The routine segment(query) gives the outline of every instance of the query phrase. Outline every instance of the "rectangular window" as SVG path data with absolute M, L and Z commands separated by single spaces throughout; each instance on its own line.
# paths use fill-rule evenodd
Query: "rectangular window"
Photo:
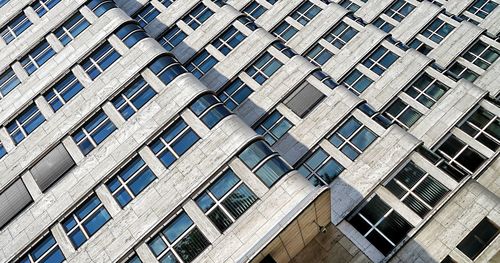
M 242 13 L 244 13 L 251 17 L 255 20 L 259 18 L 261 15 L 267 11 L 267 9 L 261 5 L 255 0 L 254 0 L 248 4 L 242 11 Z
M 266 51 L 263 55 L 262 55 L 251 65 L 244 71 L 258 83 L 262 85 L 265 81 L 271 77 L 277 70 L 284 65 L 277 59 L 273 57 L 270 53 Z
M 438 44 L 452 31 L 456 28 L 455 27 L 439 18 L 437 18 L 428 26 L 427 27 L 421 34 L 432 41 Z
M 160 160 L 167 169 L 169 167 L 194 145 L 200 138 L 182 119 L 178 119 L 165 130 L 159 137 L 149 144 L 149 147 L 152 151 Z
M 427 55 L 434 49 L 416 38 L 413 39 L 413 40 L 409 42 L 408 46 L 413 49 L 423 54 L 423 55 Z
M 214 47 L 218 49 L 222 54 L 227 55 L 246 38 L 246 36 L 233 26 L 231 25 L 216 39 L 211 43 Z
M 157 17 L 160 13 L 151 3 L 147 3 L 134 17 L 134 19 L 138 22 L 140 26 L 144 28 L 145 27 Z
M 33 103 L 15 117 L 15 119 L 9 122 L 6 126 L 8 132 L 16 145 L 22 141 L 37 128 L 43 123 L 45 122 L 45 117 L 41 113 L 35 103 Z
M 414 162 L 409 162 L 399 173 L 384 186 L 407 206 L 421 217 L 423 218 L 449 191 L 446 187 L 419 167 Z
M 329 185 L 336 177 L 342 173 L 345 168 L 333 158 L 326 153 L 322 148 L 318 148 L 298 169 L 299 172 L 311 182 L 314 186 L 323 185 Z
M 322 11 L 322 9 L 309 1 L 307 1 L 303 3 L 289 16 L 304 26 L 308 24 L 316 15 Z
M 80 12 L 78 12 L 70 18 L 64 23 L 60 26 L 54 31 L 55 36 L 59 39 L 61 43 L 65 46 L 73 40 L 89 26 L 90 24 Z
M 6 69 L 6 71 L 1 74 L 0 75 L 0 98 L 4 97 L 11 91 L 21 83 L 14 72 L 11 67 L 10 67 Z
M 475 0 L 467 9 L 468 12 L 483 19 L 487 17 L 498 5 L 499 4 L 494 1 L 490 0 Z
M 189 216 L 184 211 L 179 214 L 170 222 L 157 234 L 149 241 L 146 243 L 159 262 L 191 262 L 208 247 L 210 243 L 199 229 L 193 222 Z
M 341 126 L 337 130 L 329 139 L 330 142 L 350 159 L 354 161 L 363 151 L 367 149 L 370 144 L 377 139 L 378 136 L 359 121 L 355 117 L 351 117 Z
M 28 28 L 32 25 L 32 22 L 28 19 L 24 13 L 21 13 L 8 22 L 4 27 L 0 29 L 0 35 L 8 45 L 11 42 L 21 34 Z
M 72 135 L 73 139 L 80 149 L 85 156 L 100 144 L 111 134 L 116 130 L 116 127 L 106 114 L 102 110 L 97 113 Z
M 61 1 L 59 0 L 38 0 L 31 4 L 32 7 L 38 15 L 40 17 L 42 17 L 44 15 L 51 9 Z
M 373 23 L 373 25 L 387 33 L 389 33 L 395 26 L 390 23 L 386 21 L 382 18 L 378 17 Z
M 75 164 L 75 162 L 64 146 L 64 145 L 60 143 L 48 153 L 44 155 L 42 159 L 38 160 L 35 165 L 29 169 L 30 172 L 41 191 L 44 192 L 66 174 Z
M 488 69 L 498 58 L 500 55 L 500 51 L 497 49 L 481 41 L 476 42 L 462 57 L 468 61 L 479 67 L 484 70 Z
M 81 84 L 76 78 L 72 72 L 70 72 L 64 77 L 60 80 L 46 92 L 45 91 L 44 97 L 51 107 L 56 112 L 64 105 L 81 91 L 83 87 Z
M 120 205 L 123 208 L 136 197 L 152 182 L 157 178 L 155 175 L 141 158 L 139 155 L 133 159 L 105 184 L 115 199 Z
M 422 114 L 414 108 L 399 98 L 397 98 L 391 105 L 387 107 L 383 114 L 386 117 L 394 123 L 396 123 L 400 125 L 406 129 L 408 129 L 414 125 L 420 118 Z
M 10 1 L 11 0 L 0 0 L 0 7 L 2 7 Z
M 437 149 L 436 153 L 443 157 L 448 163 L 450 165 L 464 174 L 473 174 L 484 162 L 486 158 L 466 144 L 453 135 L 452 135 Z M 458 181 L 463 178 L 453 178 Z
M 343 0 L 339 2 L 340 5 L 346 9 L 351 11 L 353 12 L 357 12 L 355 11 L 359 10 L 360 6 L 356 4 L 349 0 Z M 364 2 L 366 2 L 365 0 Z
M 228 109 L 233 110 L 236 108 L 252 94 L 253 90 L 246 84 L 238 78 L 230 84 L 221 91 L 218 97 L 225 105 Z
M 362 73 L 359 70 L 355 69 L 344 79 L 345 80 L 341 83 L 343 84 L 350 90 L 356 94 L 358 95 L 360 94 L 370 86 L 374 81 L 367 76 Z
M 67 235 L 76 249 L 77 249 L 91 237 L 112 218 L 97 196 L 94 194 L 83 203 L 66 218 L 61 223 Z
M 55 55 L 55 51 L 54 51 L 46 40 L 44 40 L 36 46 L 20 59 L 20 62 L 25 71 L 30 75 L 40 68 L 43 65 L 51 58 Z
M 34 245 L 30 247 L 29 252 L 22 256 L 17 262 L 22 263 L 31 263 L 29 262 L 38 263 L 61 263 L 65 261 L 65 258 L 62 252 L 52 234 L 48 234 L 44 237 Z
M 273 186 L 275 183 L 292 169 L 286 162 L 282 160 L 280 156 L 276 153 L 264 142 L 264 141 L 260 140 L 253 143 L 247 147 L 239 154 L 239 158 L 251 171 L 255 173 L 260 180 L 269 188 Z
M 129 48 L 131 48 L 141 40 L 149 37 L 142 27 L 140 27 L 137 23 L 131 22 L 123 24 L 119 27 L 119 28 L 115 30 L 115 35 Z
M 275 110 L 261 122 L 255 130 L 258 134 L 262 135 L 268 144 L 272 146 L 290 130 L 293 126 L 293 124 L 277 110 Z
M 209 18 L 215 13 L 201 2 L 197 6 L 181 19 L 184 22 L 194 30 L 195 30 Z
M 141 108 L 152 98 L 157 94 L 155 90 L 141 77 L 140 77 L 134 81 L 126 88 L 111 101 L 114 106 L 120 113 L 125 120 L 127 120 L 133 115 Z
M 192 103 L 190 107 L 191 111 L 209 128 L 211 129 L 218 123 L 223 119 L 231 114 L 231 113 L 217 97 L 211 94 L 207 94 L 202 96 Z
M 405 238 L 407 234 L 413 227 L 406 219 L 389 206 L 376 195 L 372 199 L 368 201 L 360 211 L 349 219 L 349 222 L 374 246 L 383 254 L 386 256 Z
M 424 73 L 408 87 L 403 91 L 407 94 L 420 103 L 428 108 L 431 108 L 446 92 L 449 88 L 439 81 L 432 77 L 426 73 Z
M 334 54 L 326 48 L 319 43 L 316 43 L 305 55 L 305 57 L 309 59 L 309 61 L 318 66 L 321 66 L 325 64 Z
M 160 0 L 158 1 L 164 5 L 164 6 L 168 8 L 175 0 Z
M 100 75 L 116 61 L 122 56 L 107 42 L 103 44 L 93 52 L 85 59 L 80 63 L 84 70 L 89 76 L 93 80 Z
M 498 227 L 487 218 L 484 218 L 457 246 L 457 248 L 472 260 L 475 260 L 488 245 L 495 239 L 499 232 Z
M 350 41 L 350 40 L 360 32 L 346 23 L 342 21 L 337 25 L 324 36 L 323 39 L 330 43 L 334 46 L 340 49 Z
M 17 179 L 17 180 L 5 189 L 0 193 L 0 229 L 4 230 L 4 226 L 6 225 L 21 212 L 29 205 L 33 202 L 32 198 L 26 187 L 21 179 Z
M 223 232 L 230 226 L 246 211 L 258 200 L 257 196 L 237 177 L 233 171 L 229 169 L 226 171 L 201 194 L 195 199 L 195 201 L 199 207 L 219 230 L 221 232 Z
M 482 107 L 478 107 L 459 127 L 460 129 L 493 151 L 495 151 L 499 148 L 500 142 L 500 118 L 488 111 Z
M 286 42 L 287 41 L 291 39 L 298 31 L 298 30 L 287 22 L 285 21 L 283 21 L 271 32 L 277 37 L 281 39 Z
M 371 55 L 362 62 L 363 65 L 378 75 L 381 75 L 400 57 L 394 53 L 383 46 L 379 46 Z
M 97 17 L 99 17 L 109 10 L 117 7 L 113 0 L 89 0 L 86 5 Z
M 219 62 L 219 61 L 206 50 L 203 50 L 202 52 L 193 57 L 189 63 L 187 64 L 186 69 L 199 79 L 202 77 Z
M 469 82 L 474 82 L 478 77 L 479 79 L 479 74 L 478 74 L 465 66 L 458 62 L 454 62 L 449 68 L 446 73 L 447 73 L 457 80 L 462 79 L 462 78 L 471 81 Z
M 392 4 L 384 13 L 388 16 L 399 22 L 400 22 L 414 10 L 415 6 L 411 4 L 404 0 L 398 0 Z
M 284 104 L 298 116 L 301 118 L 303 118 L 317 106 L 319 102 L 325 98 L 326 96 L 320 91 L 308 82 L 307 81 L 291 94 L 284 100 Z
M 158 41 L 167 51 L 171 51 L 184 40 L 187 36 L 187 34 L 182 31 L 178 26 L 175 25 L 169 29 L 162 34 L 158 39 Z
M 0 159 L 4 157 L 7 153 L 7 152 L 4 146 L 2 146 L 4 145 L 0 143 Z
M 126 263 L 143 263 L 139 257 L 138 255 L 134 254 L 134 255 L 128 258 L 125 262 Z

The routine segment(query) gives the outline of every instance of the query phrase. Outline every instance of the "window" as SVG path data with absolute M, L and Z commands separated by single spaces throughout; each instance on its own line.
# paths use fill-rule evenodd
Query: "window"
M 284 104 L 298 116 L 303 119 L 307 114 L 313 110 L 322 99 L 326 97 L 323 93 L 314 87 L 314 86 L 307 82 L 305 82 L 296 90 L 291 94 L 284 100 Z
M 414 49 L 425 55 L 428 55 L 433 49 L 433 48 L 424 43 L 419 40 L 415 38 L 408 44 L 409 47 Z
M 212 128 L 223 119 L 231 114 L 231 113 L 217 97 L 211 94 L 207 94 L 200 97 L 194 102 L 190 106 L 191 111 L 199 118 L 200 118 L 205 125 L 209 128 Z
M 126 263 L 143 263 L 139 257 L 139 256 L 135 254 L 129 258 L 127 258 L 129 259 L 124 262 Z
M 318 66 L 321 66 L 325 64 L 334 54 L 319 43 L 316 43 L 305 55 L 312 63 Z
M 164 6 L 168 8 L 175 0 L 160 0 L 158 1 L 164 5 Z
M 439 262 L 442 263 L 457 263 L 455 260 L 448 255 L 449 256 L 447 256 L 441 261 Z
M 195 201 L 199 207 L 219 230 L 221 232 L 223 232 L 231 225 L 246 211 L 257 201 L 257 197 L 235 174 L 231 169 L 228 169 L 201 194 L 195 199 Z
M 116 34 L 123 42 L 128 48 L 131 48 L 137 43 L 141 40 L 147 38 L 148 36 L 144 30 L 138 25 L 134 23 L 128 23 L 121 26 L 121 27 L 116 30 Z
M 87 8 L 88 6 L 90 10 L 94 12 L 97 17 L 99 17 L 109 10 L 117 7 L 113 0 L 90 0 L 87 4 Z
M 0 94 L 1 94 L 0 98 L 4 97 L 11 91 L 21 83 L 20 81 L 15 74 L 13 70 L 10 67 L 6 69 L 6 71 L 1 74 L 0 75 Z
M 59 39 L 61 43 L 65 46 L 73 40 L 91 24 L 83 17 L 83 15 L 79 12 L 78 12 L 70 18 L 63 24 L 57 28 L 54 32 L 55 36 Z
M 388 16 L 399 22 L 400 22 L 410 13 L 414 10 L 415 6 L 411 4 L 404 0 L 398 0 L 392 4 L 384 13 Z
M 255 173 L 260 180 L 269 188 L 273 186 L 278 180 L 291 170 L 291 167 L 279 157 L 279 155 L 272 150 L 264 141 L 260 140 L 253 143 L 247 147 L 239 154 L 239 158 L 251 171 Z
M 341 22 L 325 35 L 323 38 L 334 46 L 340 49 L 352 39 L 358 32 L 357 30 L 345 23 L 345 22 L 341 21 Z
M 438 44 L 452 31 L 453 31 L 455 27 L 445 22 L 439 18 L 438 18 L 432 22 L 422 33 L 422 35 L 426 37 L 432 41 Z
M 256 20 L 257 19 L 265 12 L 267 11 L 267 9 L 261 5 L 255 0 L 254 0 L 248 4 L 242 11 L 244 13 Z
M 246 84 L 238 78 L 230 84 L 221 91 L 218 97 L 225 105 L 228 109 L 233 110 L 238 107 L 241 103 L 247 99 L 249 95 L 253 93 L 253 90 Z
M 283 41 L 277 40 L 279 41 L 274 41 L 272 44 L 273 47 L 289 58 L 293 58 L 294 56 L 298 55 L 294 50 L 285 45 Z
M 15 117 L 15 119 L 9 122 L 6 126 L 8 132 L 16 145 L 22 141 L 45 121 L 45 117 L 41 113 L 36 105 L 33 103 Z
M 83 244 L 112 218 L 104 206 L 96 195 L 93 195 L 83 203 L 65 219 L 61 223 L 67 235 L 76 249 L 78 249 Z
M 400 57 L 394 53 L 383 46 L 379 46 L 371 55 L 362 62 L 363 65 L 378 75 L 381 75 Z
M 394 121 L 406 129 L 408 129 L 414 125 L 419 119 L 422 115 L 421 113 L 409 105 L 399 98 L 397 98 L 384 112 L 384 116 L 385 116 L 394 123 Z
M 318 148 L 298 169 L 299 172 L 311 182 L 314 186 L 323 185 L 328 185 L 339 175 L 344 171 L 344 167 L 334 159 L 327 154 L 322 148 Z
M 330 142 L 350 159 L 355 160 L 378 136 L 360 122 L 354 117 L 350 117 L 329 139 Z
M 85 156 L 101 143 L 111 134 L 116 130 L 116 127 L 106 114 L 102 110 L 97 113 L 90 119 L 79 129 L 71 136 L 80 149 Z
M 148 83 L 141 77 L 140 77 L 134 81 L 124 90 L 111 101 L 114 106 L 120 113 L 125 120 L 127 120 L 146 104 L 150 99 L 156 95 L 156 91 L 154 91 Z
M 51 107 L 56 112 L 83 89 L 83 87 L 73 74 L 70 72 L 64 77 L 60 80 L 46 92 L 45 91 L 44 97 Z
M 377 18 L 373 23 L 373 25 L 377 27 L 387 33 L 389 33 L 395 26 L 390 23 L 386 21 L 382 18 Z
M 482 107 L 478 107 L 459 127 L 460 129 L 469 135 L 489 148 L 493 151 L 497 150 L 500 144 L 500 119 L 496 116 Z
M 472 174 L 482 165 L 486 158 L 470 147 L 453 135 L 451 135 L 437 150 L 436 152 L 445 159 L 448 163 L 450 165 L 464 174 Z M 456 179 L 463 179 L 461 178 L 453 178 Z
M 413 211 L 423 218 L 449 191 L 446 187 L 419 167 L 414 163 L 410 161 L 402 170 L 397 173 L 395 177 L 388 182 L 385 187 Z
M 454 62 L 450 67 L 447 72 L 449 74 L 454 78 L 458 80 L 459 79 L 463 79 L 461 78 L 474 82 L 478 77 L 479 79 L 479 75 L 473 71 L 458 62 Z
M 493 47 L 481 41 L 476 42 L 463 56 L 463 58 L 484 70 L 488 69 L 491 65 L 493 63 L 497 60 L 500 55 L 500 51 Z
M 168 168 L 200 139 L 200 138 L 182 119 L 178 119 L 165 130 L 159 137 L 149 144 L 149 147 L 152 151 L 160 160 L 166 168 Z
M 206 49 L 202 51 L 202 52 L 198 54 L 188 63 L 186 67 L 188 71 L 189 71 L 195 76 L 199 79 L 202 77 L 219 62 L 214 56 L 212 56 Z
M 403 91 L 407 94 L 413 98 L 420 103 L 428 108 L 430 108 L 445 94 L 448 89 L 445 85 L 435 79 L 426 73 L 424 73 L 407 88 Z
M 487 218 L 484 218 L 457 246 L 457 248 L 472 260 L 475 260 L 488 245 L 495 239 L 498 234 L 498 227 Z
M 11 0 L 0 0 L 0 7 L 2 7 L 10 1 Z
M 15 17 L 2 28 L 0 30 L 0 35 L 8 45 L 11 42 L 21 34 L 28 28 L 32 25 L 32 23 L 23 12 Z
M 169 29 L 162 34 L 159 38 L 158 41 L 167 51 L 171 51 L 184 40 L 187 36 L 178 26 L 175 25 Z
M 187 72 L 177 60 L 170 55 L 162 55 L 154 60 L 149 66 L 149 68 L 166 86 L 178 76 L 182 74 Z
M 295 20 L 304 26 L 308 24 L 322 9 L 309 1 L 306 1 L 297 8 L 290 16 Z
M 44 237 L 33 246 L 30 246 L 29 252 L 22 256 L 17 262 L 22 263 L 31 263 L 29 262 L 38 263 L 61 263 L 65 261 L 65 258 L 57 243 L 52 234 L 48 234 Z
M 342 0 L 339 4 L 346 9 L 351 10 L 349 11 L 356 12 L 358 9 L 359 11 L 360 6 L 356 4 L 349 0 Z
M 155 175 L 141 158 L 139 155 L 133 159 L 105 184 L 121 207 L 125 207 L 128 203 L 144 190 L 147 186 L 157 178 Z
M 280 23 L 272 32 L 275 36 L 281 39 L 286 42 L 287 41 L 291 39 L 298 31 L 298 30 L 287 22 L 285 21 L 284 21 Z
M 344 79 L 343 84 L 347 86 L 348 89 L 352 91 L 356 94 L 360 94 L 370 86 L 373 82 L 370 78 L 359 71 L 359 70 L 355 69 Z
M 4 145 L 0 143 L 0 159 L 4 157 L 7 153 L 7 152 L 4 146 L 2 146 Z
M 312 75 L 324 84 L 331 89 L 334 89 L 339 86 L 338 85 L 328 74 L 320 70 L 317 70 L 313 72 Z
M 262 85 L 265 81 L 273 75 L 283 64 L 277 59 L 273 57 L 270 53 L 266 51 L 263 55 L 262 55 L 251 65 L 244 71 L 258 83 Z
M 116 61 L 121 57 L 119 53 L 115 51 L 113 47 L 107 42 L 106 42 L 89 55 L 87 58 L 82 61 L 80 65 L 82 66 L 84 70 L 89 76 L 93 80 L 96 78 Z
M 27 73 L 30 75 L 40 68 L 44 64 L 54 55 L 55 55 L 55 51 L 54 51 L 46 40 L 44 40 L 39 44 L 31 50 L 24 56 L 20 59 L 20 63 Z
M 210 17 L 215 13 L 202 3 L 199 3 L 197 6 L 186 15 L 182 18 L 182 21 L 189 25 L 194 31 Z
M 6 225 L 30 204 L 31 204 L 33 200 L 26 187 L 21 179 L 17 179 L 14 183 L 9 186 L 0 193 L 0 229 L 3 229 L 5 225 Z
M 467 9 L 468 12 L 477 16 L 483 19 L 491 13 L 498 5 L 499 4 L 491 0 L 475 0 Z
M 238 21 L 252 31 L 255 31 L 258 27 L 254 22 L 254 21 L 249 18 L 250 17 L 245 16 L 241 16 L 237 18 Z
M 159 15 L 160 13 L 151 3 L 147 3 L 134 17 L 134 19 L 138 22 L 140 26 L 144 28 L 145 27 Z
M 374 246 L 383 254 L 386 256 L 404 239 L 413 226 L 404 219 L 401 215 L 396 212 L 376 195 L 360 210 L 360 211 L 349 219 L 349 222 Z
M 247 37 L 232 25 L 229 28 L 216 39 L 212 42 L 212 45 L 219 50 L 222 54 L 227 55 Z
M 267 143 L 272 146 L 290 130 L 293 126 L 293 124 L 277 110 L 275 110 L 261 122 L 256 129 L 257 133 L 263 136 Z
M 73 167 L 75 163 L 71 156 L 63 145 L 64 144 L 59 144 L 42 158 L 29 170 L 33 177 L 36 183 L 42 192 L 44 192 L 51 186 L 56 182 Z
M 159 262 L 191 262 L 211 244 L 184 211 L 179 214 L 163 229 L 150 240 L 146 243 Z
M 32 7 L 38 15 L 40 18 L 56 5 L 61 1 L 59 0 L 38 0 L 31 4 Z

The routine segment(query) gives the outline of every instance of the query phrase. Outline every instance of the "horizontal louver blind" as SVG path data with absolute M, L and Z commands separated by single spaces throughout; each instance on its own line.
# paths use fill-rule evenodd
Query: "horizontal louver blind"
M 11 185 L 5 191 L 0 194 L 0 230 L 13 218 L 20 212 L 29 204 L 33 201 L 26 187 L 20 178 Z
M 70 169 L 75 163 L 74 161 L 65 148 L 62 144 L 60 144 L 51 151 L 36 164 L 30 171 L 42 192 L 48 188 Z
M 285 102 L 286 106 L 296 114 L 300 117 L 303 118 L 306 114 L 312 110 L 319 100 L 326 96 L 313 86 L 308 83 L 307 84 L 291 95 Z

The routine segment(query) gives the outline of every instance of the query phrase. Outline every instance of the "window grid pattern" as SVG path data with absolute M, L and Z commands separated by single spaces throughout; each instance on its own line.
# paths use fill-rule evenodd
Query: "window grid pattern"
M 202 52 L 197 55 L 187 64 L 186 69 L 199 79 L 201 78 L 216 65 L 219 61 L 206 50 L 203 50 Z
M 414 125 L 418 121 L 422 115 L 421 113 L 411 106 L 409 105 L 399 98 L 397 98 L 384 112 L 384 116 L 385 116 L 394 123 L 394 122 L 406 129 L 408 129 Z
M 282 21 L 272 32 L 275 36 L 286 42 L 287 41 L 291 39 L 298 31 L 299 30 L 287 22 L 286 21 Z
M 51 9 L 61 1 L 59 0 L 37 0 L 31 5 L 39 17 L 41 17 L 44 15 Z
M 432 22 L 421 34 L 432 41 L 438 44 L 440 44 L 443 39 L 452 31 L 456 28 L 455 27 L 439 18 L 438 18 Z
M 478 77 L 479 79 L 479 74 L 470 69 L 459 62 L 454 62 L 447 71 L 446 73 L 448 73 L 452 77 L 458 80 L 463 78 L 472 82 L 474 82 Z
M 400 22 L 414 10 L 415 6 L 408 2 L 404 0 L 398 0 L 392 4 L 388 9 L 388 10 L 384 12 L 386 15 L 399 22 Z
M 58 38 L 61 43 L 65 46 L 73 40 L 89 26 L 90 24 L 83 16 L 80 12 L 78 12 L 70 18 L 63 24 L 54 31 L 55 36 Z
M 253 78 L 256 82 L 262 85 L 265 81 L 271 77 L 282 65 L 284 64 L 275 58 L 267 51 L 262 55 L 249 67 L 245 71 L 249 76 Z
M 357 69 L 354 69 L 344 80 L 342 83 L 351 91 L 357 95 L 358 95 L 365 91 L 374 81 L 367 76 L 362 73 Z
M 253 90 L 245 83 L 240 79 L 238 78 L 226 87 L 219 93 L 218 97 L 225 105 L 229 110 L 234 110 L 253 93 Z
M 246 36 L 233 26 L 232 25 L 227 29 L 216 39 L 212 42 L 212 45 L 219 50 L 222 54 L 227 55 L 243 41 L 246 37 Z
M 191 104 L 190 109 L 208 128 L 212 129 L 216 125 L 223 119 L 232 114 L 215 95 L 207 94 L 200 97 L 194 102 Z
M 99 76 L 109 67 L 122 56 L 107 42 L 102 45 L 88 57 L 81 62 L 81 65 L 86 73 L 90 76 L 89 77 L 93 80 Z
M 479 67 L 484 70 L 488 69 L 498 58 L 500 55 L 500 51 L 497 49 L 481 41 L 479 41 L 473 45 L 462 57 L 468 61 Z
M 0 98 L 4 98 L 8 93 L 18 86 L 21 82 L 17 77 L 11 67 L 8 67 L 6 71 L 1 74 L 0 75 Z
M 184 40 L 187 36 L 187 34 L 182 31 L 179 27 L 176 25 L 169 29 L 163 34 L 159 37 L 158 41 L 167 51 L 171 51 Z
M 65 261 L 65 258 L 57 243 L 52 234 L 48 234 L 39 241 L 31 248 L 30 248 L 29 252 L 22 256 L 17 262 L 20 263 L 60 263 Z
M 79 93 L 83 88 L 81 84 L 72 73 L 70 73 L 59 81 L 44 94 L 44 98 L 50 105 L 52 109 L 56 112 L 71 99 Z
M 11 137 L 16 145 L 22 141 L 45 121 L 45 118 L 39 110 L 37 106 L 34 103 L 24 110 L 13 120 L 6 125 L 6 128 Z
M 428 55 L 433 49 L 433 48 L 416 38 L 415 38 L 409 42 L 408 46 L 411 48 L 412 48 L 425 55 Z
M 325 64 L 334 54 L 326 48 L 319 43 L 316 43 L 305 55 L 307 59 L 312 63 L 318 66 L 321 66 Z
M 371 55 L 362 62 L 363 65 L 378 75 L 381 75 L 400 57 L 393 52 L 382 46 L 379 46 Z
M 322 148 L 318 148 L 297 170 L 310 181 L 314 186 L 328 185 L 339 175 L 344 171 L 344 167 L 333 158 L 325 152 Z
M 125 120 L 127 120 L 137 112 L 141 108 L 152 98 L 156 95 L 156 91 L 141 77 L 139 77 L 116 97 L 111 101 L 114 106 L 120 113 Z
M 388 22 L 382 18 L 377 18 L 373 23 L 373 25 L 377 27 L 387 33 L 389 33 L 395 26 L 389 22 Z
M 483 19 L 487 17 L 498 5 L 499 4 L 494 1 L 490 0 L 475 0 L 467 9 L 468 12 L 474 15 Z
M 77 132 L 72 135 L 73 139 L 84 155 L 86 155 L 99 145 L 102 142 L 114 131 L 116 130 L 116 127 L 106 114 L 102 111 L 100 111 L 83 125 Z
M 195 30 L 209 18 L 214 14 L 214 12 L 202 3 L 200 3 L 190 12 L 185 16 L 182 19 L 183 23 L 184 22 L 194 30 Z
M 345 155 L 353 161 L 365 150 L 368 148 L 368 147 L 378 136 L 359 121 L 355 118 L 351 117 L 330 137 L 329 141 Z
M 309 1 L 306 1 L 293 12 L 290 16 L 290 17 L 298 22 L 304 26 L 308 24 L 316 15 L 322 11 L 322 9 L 316 5 Z
M 7 44 L 8 44 L 18 37 L 28 28 L 32 25 L 32 22 L 28 19 L 24 13 L 20 14 L 14 18 L 1 29 L 0 30 L 0 35 L 4 40 Z
M 482 107 L 478 107 L 459 127 L 460 129 L 476 140 L 480 142 L 486 146 L 493 151 L 495 151 L 499 148 L 500 142 L 500 118 L 488 111 Z
M 429 75 L 429 74 L 425 73 L 412 83 L 409 87 L 404 90 L 404 92 L 417 101 L 428 108 L 430 108 L 445 94 L 448 89 L 444 84 Z
M 255 20 L 259 18 L 262 14 L 264 14 L 267 10 L 264 6 L 260 5 L 256 0 L 254 0 L 248 4 L 242 11 L 244 13 L 251 17 Z
M 462 178 L 475 172 L 476 172 L 486 159 L 486 158 L 479 153 L 471 147 L 466 144 L 460 140 L 454 135 L 450 135 L 444 142 L 436 151 L 438 154 L 444 158 L 448 164 L 458 170 L 463 176 Z M 461 180 L 461 178 L 453 178 L 456 180 Z
M 140 26 L 144 28 L 145 27 L 157 17 L 160 13 L 151 3 L 149 3 L 137 13 L 134 18 L 139 24 Z
M 293 126 L 293 125 L 286 117 L 282 115 L 279 111 L 275 110 L 259 124 L 256 130 L 257 133 L 263 136 L 267 143 L 272 146 L 288 132 Z
M 55 51 L 54 51 L 46 40 L 45 40 L 39 44 L 34 48 L 27 54 L 20 59 L 20 62 L 22 66 L 29 75 L 33 74 L 37 70 L 43 65 L 52 57 L 55 55 Z

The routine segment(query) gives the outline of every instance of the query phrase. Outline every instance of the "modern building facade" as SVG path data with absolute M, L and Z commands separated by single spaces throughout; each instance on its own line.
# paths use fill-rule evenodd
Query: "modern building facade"
M 500 161 L 498 157 L 500 150 L 500 9 L 498 0 L 343 0 L 339 1 L 313 0 L 0 0 L 0 262 L 391 262 L 500 262 Z

